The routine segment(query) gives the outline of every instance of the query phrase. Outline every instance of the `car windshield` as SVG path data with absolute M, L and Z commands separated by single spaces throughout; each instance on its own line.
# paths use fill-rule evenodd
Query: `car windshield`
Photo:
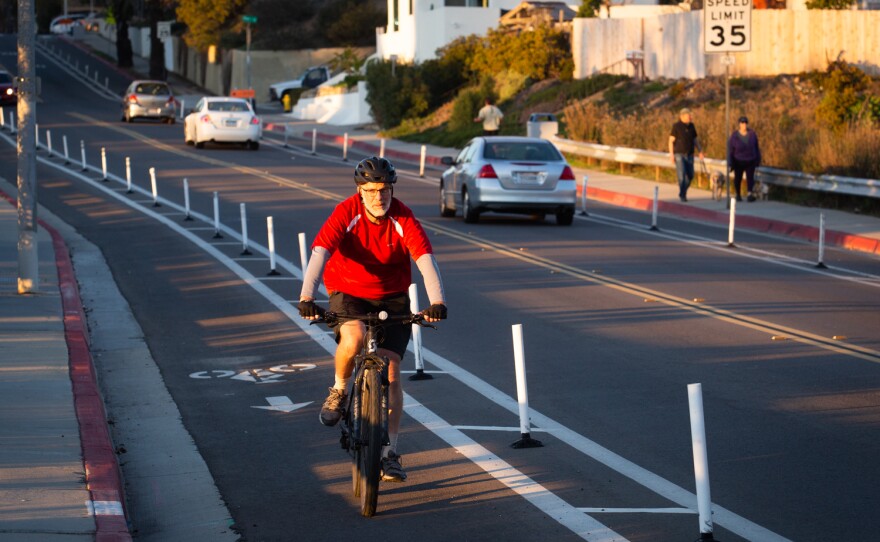
M 170 95 L 170 90 L 167 85 L 159 83 L 142 83 L 137 85 L 134 92 L 137 94 L 158 96 L 165 95 Z
M 8 84 L 13 82 L 13 80 L 10 74 L 4 72 L 0 72 L 0 83 L 4 84 Z
M 527 141 L 525 142 L 518 141 L 513 142 L 487 142 L 483 155 L 484 159 L 499 160 L 521 160 L 544 161 L 557 161 L 563 159 L 555 148 L 551 143 Z
M 208 102 L 208 111 L 234 112 L 245 112 L 249 110 L 247 103 L 243 101 L 223 101 L 221 102 Z

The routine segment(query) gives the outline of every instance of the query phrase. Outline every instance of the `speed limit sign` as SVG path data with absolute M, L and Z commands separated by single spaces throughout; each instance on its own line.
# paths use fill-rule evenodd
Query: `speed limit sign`
M 706 53 L 718 53 L 747 52 L 751 50 L 751 30 L 752 0 L 705 0 L 704 7 L 704 49 Z

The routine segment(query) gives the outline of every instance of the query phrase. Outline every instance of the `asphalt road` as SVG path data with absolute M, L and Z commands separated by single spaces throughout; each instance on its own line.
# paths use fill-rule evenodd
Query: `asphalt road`
M 814 250 L 795 241 L 737 232 L 738 249 L 724 247 L 725 230 L 669 218 L 660 233 L 646 231 L 644 214 L 599 206 L 567 228 L 525 217 L 488 216 L 473 225 L 438 217 L 436 171 L 420 180 L 406 164 L 394 194 L 414 209 L 430 234 L 446 287 L 451 318 L 424 335 L 427 369 L 436 372 L 434 380 L 406 383 L 408 405 L 399 446 L 410 476 L 406 484 L 383 486 L 376 518 L 362 519 L 350 490 L 349 463 L 337 444 L 338 430 L 321 427 L 316 417 L 333 375 L 324 332 L 297 319 L 286 302 L 299 295 L 297 233 L 311 240 L 335 204 L 353 191 L 352 166 L 327 152 L 313 157 L 299 148 L 283 149 L 268 136 L 258 153 L 230 146 L 197 150 L 183 144 L 182 124 L 120 123 L 118 104 L 97 95 L 41 54 L 42 102 L 37 106 L 40 131 L 52 130 L 57 151 L 62 133 L 76 150 L 83 139 L 92 165 L 104 146 L 113 180 L 106 183 L 55 156 L 39 166 L 39 201 L 101 249 L 144 334 L 156 363 L 244 541 L 325 540 L 351 536 L 397 540 L 573 540 L 690 541 L 699 537 L 688 412 L 687 384 L 702 383 L 717 540 L 872 540 L 880 528 L 876 499 L 880 422 L 880 260 L 831 249 L 825 259 L 836 268 L 823 273 L 808 265 Z M 511 325 L 523 325 L 533 434 L 545 447 L 517 451 L 508 445 L 519 437 Z M 246 202 L 251 248 L 267 247 L 266 217 L 273 216 L 281 278 L 267 278 L 268 260 L 262 255 L 240 257 L 239 204 Z M 214 239 L 211 223 L 182 221 L 183 179 L 189 180 L 192 212 L 212 217 L 212 193 L 217 191 L 224 238 Z M 161 208 L 147 194 L 124 192 L 124 157 L 131 156 L 133 184 L 149 191 L 148 167 L 156 167 Z M 15 179 L 15 148 L 0 144 L 0 176 Z M 264 410 L 269 396 L 310 403 L 291 412 Z M 15 42 L 3 35 L 0 50 L 10 52 Z M 251 371 L 251 380 L 230 377 Z

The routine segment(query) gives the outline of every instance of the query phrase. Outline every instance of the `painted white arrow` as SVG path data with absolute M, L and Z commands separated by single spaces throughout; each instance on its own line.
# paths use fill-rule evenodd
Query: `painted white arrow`
M 306 406 L 312 403 L 312 401 L 294 404 L 288 396 L 277 396 L 273 397 L 265 397 L 270 406 L 251 406 L 255 408 L 289 413 Z

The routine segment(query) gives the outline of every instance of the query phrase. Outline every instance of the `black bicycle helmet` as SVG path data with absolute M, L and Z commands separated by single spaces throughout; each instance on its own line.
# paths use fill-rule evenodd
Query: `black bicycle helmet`
M 391 162 L 384 158 L 378 158 L 374 156 L 369 158 L 364 159 L 357 164 L 354 175 L 354 179 L 356 184 L 360 185 L 368 183 L 379 183 L 392 184 L 396 183 L 397 177 L 395 169 Z

